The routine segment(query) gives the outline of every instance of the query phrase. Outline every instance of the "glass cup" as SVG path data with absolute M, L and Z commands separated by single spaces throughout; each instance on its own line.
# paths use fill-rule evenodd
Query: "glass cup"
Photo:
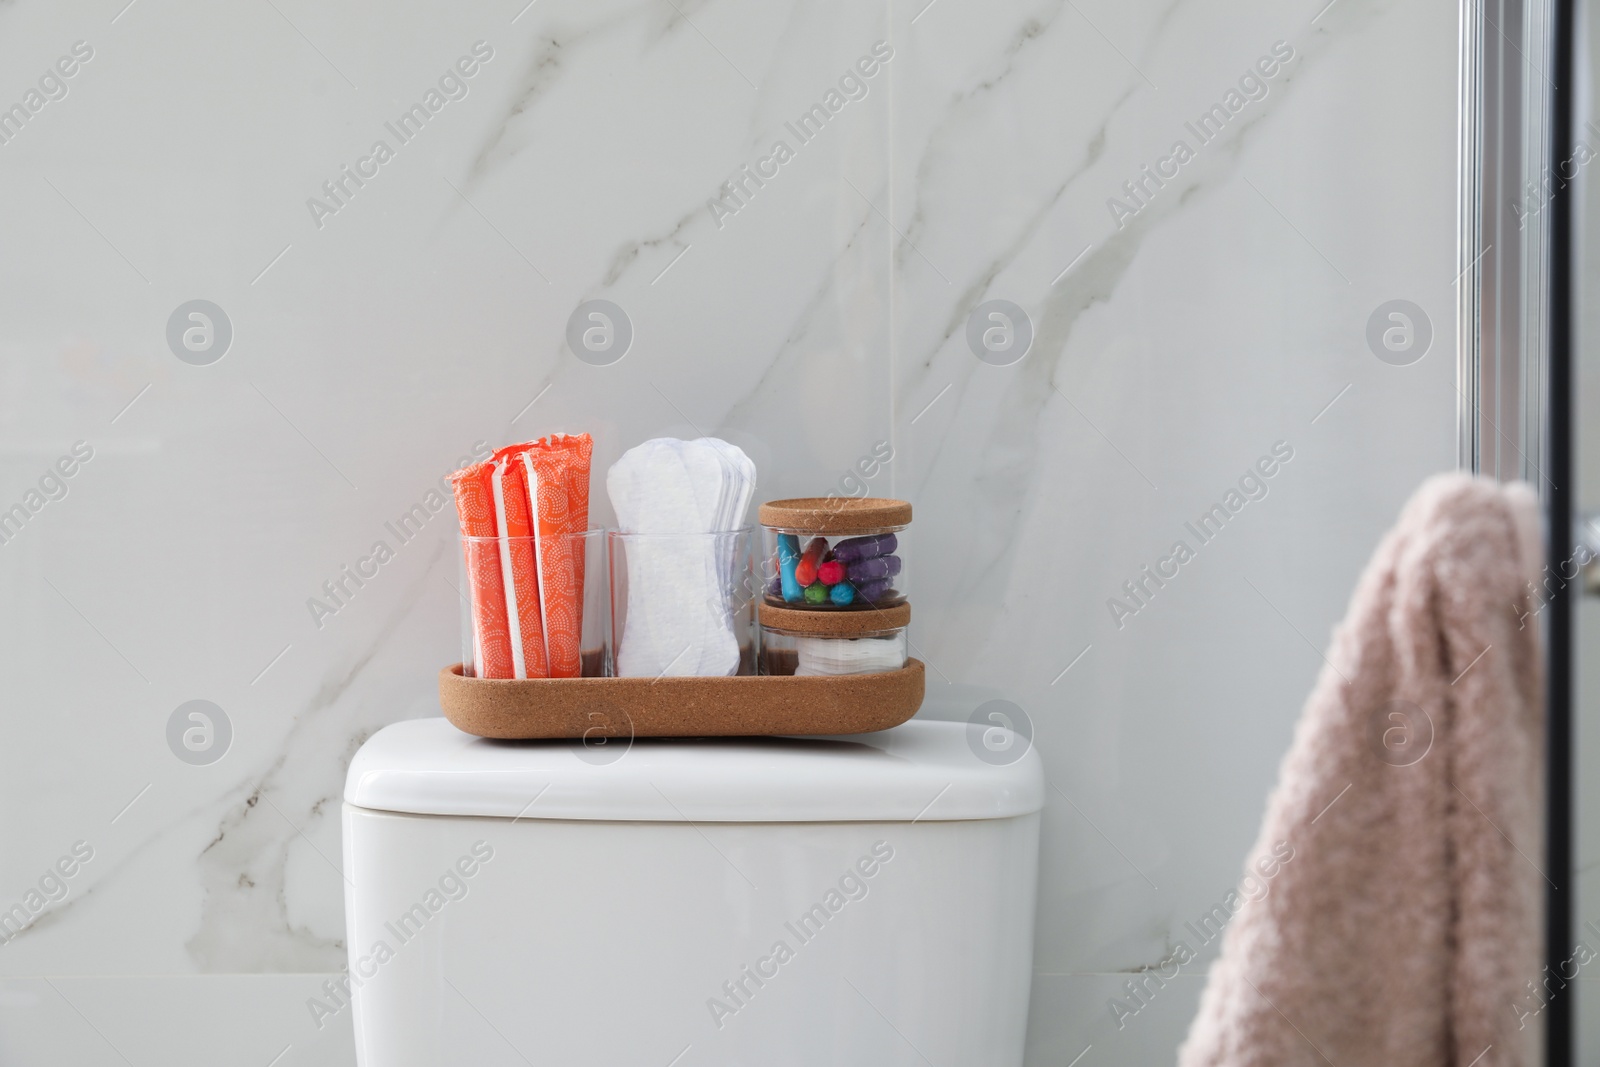
M 579 533 L 536 537 L 461 537 L 462 662 L 465 676 L 486 678 L 603 677 L 612 674 L 605 530 L 594 529 Z
M 756 673 L 757 647 L 756 604 L 761 590 L 754 571 L 754 527 L 739 530 L 693 534 L 634 534 L 611 531 L 607 533 L 610 579 L 611 648 L 617 677 L 720 676 Z

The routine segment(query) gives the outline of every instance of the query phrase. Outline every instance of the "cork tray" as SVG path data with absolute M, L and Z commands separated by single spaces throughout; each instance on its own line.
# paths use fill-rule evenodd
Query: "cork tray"
M 604 737 L 674 737 L 855 734 L 885 730 L 909 720 L 922 705 L 926 673 L 922 662 L 911 658 L 903 669 L 891 672 L 832 677 L 760 676 L 497 680 L 464 677 L 459 663 L 440 671 L 439 692 L 444 715 L 460 730 L 477 736 L 499 739 L 574 739 Z

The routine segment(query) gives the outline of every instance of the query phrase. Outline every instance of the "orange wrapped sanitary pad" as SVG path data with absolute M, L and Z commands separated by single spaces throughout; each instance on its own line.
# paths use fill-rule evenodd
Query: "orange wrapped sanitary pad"
M 498 534 L 493 485 L 493 464 L 485 463 L 471 465 L 451 475 L 463 540 L 467 579 L 470 584 L 474 635 L 474 675 L 483 678 L 509 678 L 513 676 L 512 658 L 500 559 L 497 552 L 488 550 L 489 542 L 474 539 L 495 538 Z
M 526 470 L 517 455 L 503 456 L 497 454 L 493 460 L 497 525 L 501 532 L 499 551 L 512 657 L 512 678 L 534 678 L 550 676 L 542 615 L 534 525 L 530 512 Z
M 571 536 L 586 530 L 589 459 L 593 445 L 588 435 L 556 435 L 530 444 L 519 455 L 524 466 L 538 553 L 539 591 L 551 677 L 578 677 L 581 673 L 582 601 L 582 548 Z
M 476 676 L 491 678 L 576 677 L 580 676 L 584 574 L 583 544 L 573 536 L 586 532 L 592 438 L 582 435 L 558 435 L 499 449 L 488 463 L 467 468 L 453 476 L 472 592 Z M 471 541 L 481 537 L 499 538 L 497 543 Z

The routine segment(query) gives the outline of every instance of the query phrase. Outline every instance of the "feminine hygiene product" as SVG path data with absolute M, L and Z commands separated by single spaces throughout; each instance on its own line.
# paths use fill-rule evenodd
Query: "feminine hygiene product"
M 588 434 L 557 435 L 500 449 L 486 462 L 465 467 L 451 475 L 461 527 L 473 613 L 474 676 L 482 678 L 512 679 L 580 676 L 584 558 L 575 538 L 587 529 L 592 440 Z
M 713 437 L 688 441 L 664 438 L 648 440 L 625 453 L 610 469 L 605 483 L 616 514 L 626 571 L 626 613 L 614 656 L 618 676 L 716 676 L 737 674 L 742 657 L 733 622 L 735 583 L 741 572 L 739 554 L 749 537 L 742 527 L 755 490 L 756 467 L 738 447 Z M 612 557 L 614 580 L 619 560 L 615 548 Z

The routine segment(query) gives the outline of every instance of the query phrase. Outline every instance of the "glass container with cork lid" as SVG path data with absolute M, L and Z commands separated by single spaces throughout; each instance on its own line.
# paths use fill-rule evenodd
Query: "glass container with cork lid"
M 763 604 L 796 611 L 837 612 L 870 612 L 905 604 L 906 577 L 903 566 L 903 536 L 911 521 L 913 511 L 909 502 L 882 498 L 794 498 L 763 503 L 758 512 L 763 531 Z
M 908 658 L 907 627 L 911 618 L 909 602 L 870 610 L 823 612 L 778 607 L 764 601 L 760 605 L 761 633 L 760 673 L 768 675 L 833 676 L 888 672 L 904 669 Z

